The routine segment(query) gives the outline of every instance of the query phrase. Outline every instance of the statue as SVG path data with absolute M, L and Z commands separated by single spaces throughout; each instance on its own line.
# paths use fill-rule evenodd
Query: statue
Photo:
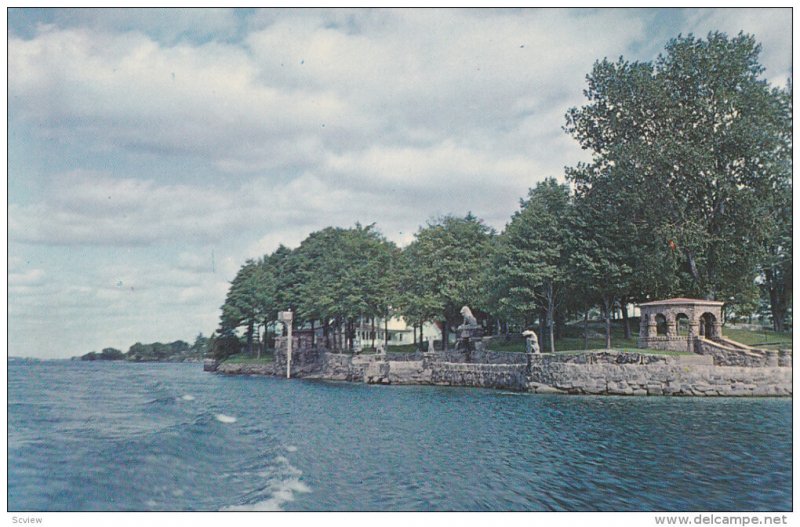
M 463 323 L 461 327 L 477 327 L 477 320 L 472 313 L 469 307 L 465 305 L 461 308 L 460 313 L 463 317 Z
M 466 351 L 469 358 L 469 352 L 475 349 L 475 343 L 479 341 L 483 336 L 483 328 L 479 326 L 476 318 L 469 307 L 465 305 L 461 308 L 460 313 L 463 317 L 463 324 L 458 326 L 457 330 L 459 337 L 456 343 L 456 350 Z
M 540 353 L 537 335 L 533 330 L 525 330 L 522 334 L 526 339 L 526 349 L 527 353 L 531 353 L 536 354 Z
M 430 337 L 427 339 L 428 341 L 427 353 L 431 353 L 435 352 L 434 344 L 434 340 L 433 337 Z

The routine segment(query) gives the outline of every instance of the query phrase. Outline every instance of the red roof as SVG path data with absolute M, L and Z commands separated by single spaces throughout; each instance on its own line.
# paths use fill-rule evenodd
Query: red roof
M 681 297 L 649 302 L 639 304 L 639 306 L 664 305 L 677 305 L 692 304 L 717 305 L 721 306 L 725 302 L 709 300 L 686 298 Z

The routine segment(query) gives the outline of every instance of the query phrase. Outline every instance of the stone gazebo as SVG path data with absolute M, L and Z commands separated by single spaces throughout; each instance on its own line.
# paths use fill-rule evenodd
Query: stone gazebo
M 721 328 L 723 302 L 684 298 L 673 298 L 639 304 L 641 317 L 638 347 L 666 350 L 695 352 L 695 343 L 698 337 L 718 342 L 723 340 Z

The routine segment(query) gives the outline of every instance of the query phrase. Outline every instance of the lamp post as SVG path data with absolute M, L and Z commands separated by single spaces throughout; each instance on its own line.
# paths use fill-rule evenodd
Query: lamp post
M 287 329 L 287 372 L 286 376 L 289 380 L 291 373 L 292 342 L 292 325 L 293 313 L 290 311 L 282 311 L 278 313 L 278 320 L 286 325 Z

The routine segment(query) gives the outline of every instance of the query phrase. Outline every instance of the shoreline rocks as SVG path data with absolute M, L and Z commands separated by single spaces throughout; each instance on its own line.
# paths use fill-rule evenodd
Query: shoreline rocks
M 292 377 L 361 382 L 369 384 L 426 385 L 477 387 L 543 394 L 554 394 L 642 396 L 686 396 L 781 397 L 792 396 L 792 368 L 784 366 L 753 367 L 715 365 L 712 356 L 694 355 L 662 355 L 630 352 L 608 351 L 527 355 L 526 363 L 519 359 L 527 354 L 513 353 L 513 359 L 501 363 L 503 352 L 493 352 L 490 362 L 449 362 L 454 358 L 437 352 L 417 354 L 405 360 L 392 360 L 380 355 L 354 355 L 315 350 L 306 357 L 298 357 L 299 367 L 294 369 L 294 352 Z M 225 363 L 204 363 L 204 370 L 228 374 L 285 376 L 285 360 L 267 364 Z

